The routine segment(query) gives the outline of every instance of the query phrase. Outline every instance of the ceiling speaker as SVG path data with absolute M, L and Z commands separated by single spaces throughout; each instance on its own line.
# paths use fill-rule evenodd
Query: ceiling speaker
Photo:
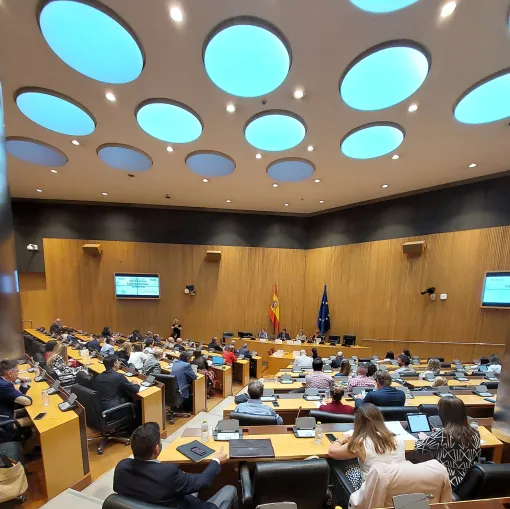
M 87 254 L 87 255 L 99 257 L 102 255 L 103 249 L 101 245 L 102 244 L 86 244 L 82 246 L 83 251 Z

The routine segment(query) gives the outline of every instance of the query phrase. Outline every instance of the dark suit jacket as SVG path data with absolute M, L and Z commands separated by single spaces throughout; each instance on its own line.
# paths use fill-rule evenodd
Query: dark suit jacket
M 251 359 L 252 355 L 250 353 L 248 348 L 241 347 L 238 352 L 239 355 L 244 355 L 244 358 L 247 359 Z
M 112 369 L 108 369 L 94 377 L 93 382 L 94 390 L 98 392 L 101 400 L 102 408 L 106 410 L 131 400 L 131 395 L 139 392 L 140 387 L 139 385 L 130 383 L 124 375 L 116 372 Z
M 357 407 L 364 403 L 371 403 L 377 406 L 401 406 L 405 405 L 405 393 L 402 391 L 390 386 L 385 386 L 378 390 L 374 391 L 368 392 L 363 400 L 359 399 L 355 400 L 355 406 Z
M 289 333 L 280 332 L 277 337 L 277 339 L 282 339 L 289 340 L 291 339 Z
M 91 348 L 97 351 L 98 352 L 100 352 L 101 348 L 101 346 L 98 340 L 96 339 L 92 339 L 92 340 L 85 344 L 88 349 L 92 349 Z
M 331 367 L 334 369 L 336 369 L 340 368 L 341 364 L 341 363 L 343 360 L 343 356 L 341 357 L 336 356 L 335 359 L 333 359 L 331 363 Z
M 179 360 L 175 360 L 172 367 L 172 374 L 175 375 L 180 392 L 182 397 L 186 399 L 190 397 L 191 393 L 190 389 L 193 381 L 197 379 L 197 376 L 189 363 Z
M 208 345 L 208 349 L 210 350 L 213 350 L 221 352 L 224 350 L 222 348 L 218 343 L 212 342 Z
M 61 330 L 62 330 L 60 326 L 55 322 L 50 326 L 50 333 L 53 334 L 61 334 Z
M 115 469 L 113 485 L 114 491 L 121 495 L 153 504 L 183 508 L 204 509 L 217 509 L 215 505 L 209 502 L 205 502 L 191 495 L 203 488 L 209 487 L 214 479 L 221 469 L 220 465 L 215 461 L 211 461 L 205 470 L 199 474 L 191 474 L 183 472 L 175 463 L 161 463 L 154 461 L 142 461 L 128 458 L 120 461 Z

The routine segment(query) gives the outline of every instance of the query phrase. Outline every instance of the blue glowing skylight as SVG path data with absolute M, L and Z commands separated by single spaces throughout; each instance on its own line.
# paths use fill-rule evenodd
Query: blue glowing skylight
M 114 168 L 132 172 L 141 172 L 149 170 L 153 163 L 150 157 L 142 151 L 129 146 L 117 144 L 107 144 L 99 147 L 97 152 L 102 161 Z
M 44 128 L 54 131 L 61 134 L 77 136 L 85 136 L 91 134 L 95 129 L 95 121 L 91 114 L 83 107 L 70 99 L 48 90 L 38 89 L 21 89 L 16 96 L 16 103 L 21 112 L 31 120 Z
M 396 11 L 402 9 L 411 5 L 417 2 L 419 0 L 350 0 L 352 4 L 361 9 L 368 12 L 375 13 L 387 13 Z
M 49 0 L 40 11 L 39 22 L 43 37 L 57 56 L 73 69 L 90 78 L 103 82 L 117 84 L 131 82 L 141 74 L 144 64 L 144 55 L 131 29 L 114 13 L 100 4 L 81 0 Z
M 284 37 L 275 27 L 260 19 L 249 17 L 231 19 L 222 23 L 212 32 L 205 44 L 203 55 L 206 72 L 215 85 L 229 94 L 242 97 L 255 97 L 270 93 L 281 85 L 287 76 L 291 62 L 290 51 Z
M 205 177 L 220 177 L 229 175 L 235 170 L 235 162 L 227 155 L 216 152 L 211 152 L 201 151 L 189 154 L 186 159 L 186 164 L 191 171 Z
M 67 156 L 57 148 L 51 146 L 35 140 L 19 137 L 11 137 L 6 140 L 6 149 L 9 154 L 21 160 L 34 164 L 51 167 L 57 167 L 64 166 L 68 160 Z
M 371 111 L 384 109 L 400 103 L 416 92 L 424 82 L 429 71 L 430 64 L 425 50 L 414 44 L 404 41 L 394 41 L 371 49 L 361 55 L 351 63 L 340 82 L 340 93 L 343 100 L 351 107 L 358 110 Z
M 303 140 L 306 134 L 306 127 L 304 121 L 291 112 L 277 110 L 273 110 L 255 116 L 250 119 L 246 125 L 245 130 L 245 136 L 247 141 L 256 148 L 266 151 L 280 151 L 287 150 L 296 146 Z
M 296 182 L 305 180 L 311 177 L 315 170 L 315 166 L 311 162 L 304 159 L 295 158 L 291 159 L 283 159 L 272 162 L 267 169 L 267 174 L 271 179 L 282 182 Z
M 510 117 L 510 69 L 503 73 L 499 73 L 488 78 L 477 84 L 466 92 L 461 98 L 454 108 L 454 116 L 460 122 L 468 124 L 482 124 L 497 121 L 505 118 Z
M 356 159 L 369 159 L 379 157 L 394 151 L 403 142 L 405 135 L 403 128 L 395 124 L 390 123 L 386 124 L 376 123 L 378 124 L 368 124 L 360 127 L 348 133 L 341 143 L 341 151 L 348 157 Z
M 148 134 L 158 139 L 166 142 L 179 143 L 187 143 L 195 140 L 200 137 L 202 130 L 202 124 L 197 114 L 183 104 L 168 100 L 155 99 L 155 100 L 146 101 L 139 106 L 136 113 L 137 122 L 142 129 Z

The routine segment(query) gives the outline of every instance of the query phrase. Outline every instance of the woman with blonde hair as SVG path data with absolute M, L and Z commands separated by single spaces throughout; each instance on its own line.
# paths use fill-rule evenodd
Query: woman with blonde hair
M 446 386 L 448 386 L 448 381 L 445 377 L 441 376 L 437 376 L 434 381 L 433 385 L 431 386 L 434 388 Z
M 54 349 L 46 364 L 48 369 L 54 373 L 63 386 L 69 386 L 74 384 L 76 380 L 75 380 L 77 371 L 85 368 L 71 368 L 68 364 L 67 346 L 63 343 L 59 343 Z
M 350 461 L 344 463 L 344 471 L 355 489 L 359 489 L 365 480 L 371 466 L 375 463 L 396 463 L 405 461 L 405 446 L 401 437 L 393 435 L 385 425 L 383 416 L 375 405 L 368 403 L 360 406 L 355 413 L 354 429 L 352 435 L 346 433 L 338 440 L 332 443 L 328 452 L 329 457 L 337 460 L 352 460 L 357 459 L 357 463 Z
M 421 376 L 421 378 L 424 378 L 428 376 L 435 376 L 439 375 L 441 367 L 441 363 L 439 359 L 435 358 L 430 358 L 428 361 L 427 367 L 426 369 Z
M 133 346 L 133 345 L 130 341 L 126 341 L 119 347 L 116 353 L 117 357 L 121 360 L 127 363 L 132 352 Z

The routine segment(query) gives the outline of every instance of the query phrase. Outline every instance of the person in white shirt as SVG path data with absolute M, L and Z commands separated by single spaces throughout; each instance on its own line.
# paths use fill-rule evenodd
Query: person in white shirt
M 299 329 L 298 333 L 297 334 L 295 339 L 301 341 L 306 341 L 307 339 L 306 335 L 304 333 L 303 329 Z
M 399 354 L 397 358 L 397 361 L 399 365 L 399 368 L 394 371 L 395 374 L 398 374 L 406 372 L 415 372 L 415 371 L 410 365 L 410 360 L 409 356 L 403 354 Z
M 496 374 L 500 374 L 501 373 L 501 369 L 502 367 L 498 356 L 494 354 L 490 358 L 490 363 L 487 369 L 488 372 L 492 372 Z
M 259 333 L 258 336 L 259 339 L 268 339 L 268 333 L 264 330 L 266 329 L 262 328 Z
M 147 355 L 143 354 L 142 347 L 140 344 L 135 344 L 128 360 L 128 365 L 132 365 L 139 371 L 143 370 L 143 365 L 146 359 L 147 359 Z
M 305 350 L 301 350 L 300 352 L 300 356 L 298 356 L 295 360 L 293 364 L 293 368 L 298 369 L 311 369 L 313 360 L 312 357 L 308 357 Z

